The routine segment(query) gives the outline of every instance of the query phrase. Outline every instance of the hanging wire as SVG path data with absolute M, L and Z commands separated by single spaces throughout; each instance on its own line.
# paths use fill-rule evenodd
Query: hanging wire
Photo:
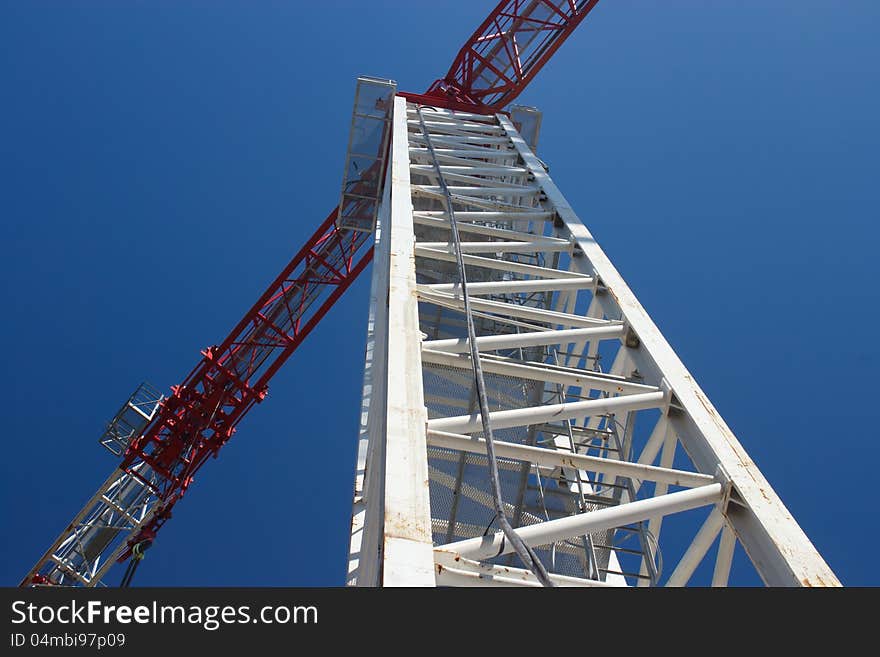
M 653 554 L 646 555 L 646 559 L 650 557 L 654 559 L 654 565 L 656 574 L 651 584 L 656 585 L 659 581 L 663 572 L 663 565 L 664 567 L 662 552 L 658 539 L 648 528 L 645 528 L 645 533 L 653 547 L 649 545 L 649 549 Z
M 129 587 L 137 569 L 145 555 L 145 551 L 152 545 L 152 540 L 146 539 L 132 546 L 132 554 L 120 584 L 120 588 L 125 588 Z
M 535 553 L 520 537 L 511 525 L 504 511 L 499 472 L 494 443 L 494 439 L 489 420 L 489 406 L 485 389 L 485 384 L 476 341 L 476 335 L 467 288 L 465 268 L 462 255 L 458 229 L 454 213 L 452 196 L 445 181 L 424 120 L 423 107 L 419 105 L 417 109 L 420 125 L 440 186 L 444 194 L 450 225 L 468 332 L 468 339 L 473 372 L 488 460 L 488 468 L 492 485 L 496 517 L 503 534 L 523 563 L 544 587 L 554 587 L 545 568 Z
M 550 515 L 548 510 L 546 504 L 540 471 L 538 464 L 534 463 L 535 472 L 537 480 L 537 487 L 539 495 L 539 501 L 545 517 L 545 520 L 551 520 Z M 551 567 L 555 568 L 556 564 L 556 543 L 554 542 L 551 546 L 551 551 L 550 555 L 551 559 Z

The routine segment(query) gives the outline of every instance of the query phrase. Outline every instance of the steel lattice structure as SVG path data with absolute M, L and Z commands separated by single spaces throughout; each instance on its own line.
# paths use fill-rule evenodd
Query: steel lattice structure
M 767 585 L 834 585 L 839 583 L 550 178 L 547 172 L 506 115 L 488 116 L 415 105 L 399 98 L 395 104 L 392 166 L 377 238 L 362 437 L 354 507 L 349 582 L 360 585 L 536 585 L 535 577 L 516 557 L 494 525 L 486 451 L 466 335 L 462 288 L 456 273 L 447 190 L 459 232 L 470 303 L 478 328 L 477 343 L 490 401 L 489 420 L 495 436 L 506 510 L 522 539 L 534 548 L 558 586 L 685 585 L 720 533 L 710 585 L 726 585 L 737 540 Z M 687 515 L 691 540 L 683 554 L 667 555 L 660 569 L 663 518 L 675 514 Z
M 349 582 L 358 585 L 536 584 L 538 580 L 494 533 L 488 479 L 499 480 L 506 495 L 501 508 L 558 585 L 684 584 L 717 535 L 721 534 L 713 584 L 725 584 L 735 543 L 739 540 L 767 584 L 839 584 L 554 185 L 533 150 L 541 118 L 535 111 L 503 112 L 597 4 L 597 0 L 502 0 L 462 47 L 446 75 L 421 94 L 398 92 L 392 81 L 359 77 L 339 204 L 222 342 L 205 349 L 193 371 L 166 396 L 144 383 L 114 416 L 101 440 L 122 462 L 21 581 L 21 585 L 101 585 L 111 567 L 148 547 L 209 457 L 216 457 L 249 410 L 266 397 L 269 382 L 376 254 L 352 534 Z M 663 516 L 699 507 L 712 508 L 671 575 L 660 568 L 658 540 Z M 480 335 L 476 340 L 491 408 L 487 418 L 497 437 L 498 472 L 488 466 L 468 354 L 470 346 L 462 331 L 469 316 Z M 470 316 L 463 315 L 465 297 L 454 267 L 460 257 L 468 273 Z M 455 217 L 465 238 L 454 244 L 449 231 Z M 675 453 L 688 455 L 688 467 L 679 467 Z

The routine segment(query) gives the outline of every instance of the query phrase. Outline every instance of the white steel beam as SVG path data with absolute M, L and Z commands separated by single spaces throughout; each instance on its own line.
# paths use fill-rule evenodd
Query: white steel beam
M 725 587 L 727 586 L 733 558 L 736 541 L 736 537 L 729 524 L 725 523 L 721 535 L 711 586 L 714 587 Z
M 548 238 L 521 231 L 480 223 L 476 223 L 459 218 L 460 213 L 456 213 L 456 219 L 457 227 L 460 233 L 465 233 L 486 235 L 503 239 L 529 241 L 535 239 L 547 240 Z M 429 226 L 450 231 L 451 224 L 446 216 L 437 216 L 433 213 L 423 212 L 414 212 L 414 224 L 424 226 Z M 503 221 L 510 221 L 531 218 L 527 217 L 512 216 L 513 213 L 504 213 Z M 567 240 L 556 238 L 549 238 L 561 244 L 570 244 Z M 573 276 L 582 275 L 575 272 L 567 271 L 566 273 Z M 476 217 L 480 221 L 487 221 L 486 217 Z M 422 242 L 419 248 L 426 248 Z
M 585 401 L 546 405 L 491 412 L 489 416 L 492 427 L 499 429 L 530 425 L 542 423 L 581 418 L 602 414 L 661 407 L 666 404 L 666 394 L 662 392 L 649 392 L 609 398 L 591 399 Z M 428 429 L 458 433 L 476 432 L 481 430 L 481 422 L 480 413 L 467 416 L 455 416 L 428 420 Z
M 571 245 L 568 240 L 557 238 L 550 238 L 508 228 L 487 225 L 480 223 L 475 223 L 458 219 L 458 213 L 456 213 L 456 221 L 459 232 L 492 236 L 507 240 L 513 240 L 528 241 L 539 240 L 543 243 L 554 243 L 562 245 Z M 450 230 L 450 224 L 446 217 L 432 216 L 426 213 L 414 213 L 414 224 L 419 225 L 429 226 L 441 229 Z M 506 217 L 507 221 L 526 219 L 530 217 L 513 216 L 509 212 Z M 577 272 L 565 271 L 568 276 L 583 276 Z M 421 248 L 429 248 L 424 242 L 417 245 Z M 450 248 L 446 248 L 451 253 L 455 253 Z
M 479 221 L 501 223 L 516 219 L 539 221 L 552 221 L 555 215 L 553 212 L 537 208 L 522 208 L 510 212 L 488 211 L 455 211 L 456 220 L 462 222 Z M 448 213 L 444 210 L 416 210 L 413 217 L 443 218 L 448 219 Z
M 506 116 L 498 113 L 497 118 L 557 214 L 567 233 L 573 238 L 584 257 L 572 259 L 580 271 L 597 276 L 605 287 L 607 303 L 617 308 L 632 332 L 630 355 L 633 363 L 644 376 L 667 381 L 679 412 L 669 418 L 673 428 L 698 470 L 711 472 L 720 466 L 729 474 L 736 498 L 740 503 L 730 505 L 726 512 L 740 541 L 766 584 L 776 586 L 839 586 L 840 582 L 795 520 L 653 322 L 611 262 L 550 178 L 540 160 L 532 153 Z
M 529 174 L 515 173 L 512 166 L 509 173 L 503 177 L 507 180 L 489 179 L 462 172 L 448 171 L 444 172 L 441 168 L 440 176 L 447 182 L 452 181 L 457 182 L 459 187 L 474 186 L 483 186 L 490 184 L 500 188 L 515 190 L 529 187 L 527 180 Z M 432 185 L 439 180 L 437 172 L 414 168 L 426 165 L 411 165 L 411 174 L 429 179 Z M 464 165 L 459 165 L 459 169 L 464 169 Z M 424 187 L 424 182 L 419 185 Z
M 417 297 L 415 291 L 414 249 L 408 144 L 406 129 L 406 101 L 395 97 L 392 146 L 392 180 L 390 228 L 387 234 L 389 241 L 389 261 L 376 266 L 388 266 L 387 369 L 385 441 L 384 538 L 382 580 L 383 586 L 434 586 L 432 542 L 425 429 L 427 415 L 423 396 L 418 323 Z
M 469 122 L 479 124 L 484 124 L 494 125 L 493 121 L 493 117 L 485 114 L 471 113 L 463 111 L 432 107 L 430 110 L 430 116 L 432 120 L 448 120 L 456 122 L 454 123 Z M 408 116 L 419 116 L 415 107 L 408 107 L 407 112 Z
M 581 274 L 521 263 L 514 261 L 471 255 L 462 255 L 463 264 L 482 268 L 541 277 L 558 281 L 564 279 L 578 280 L 583 283 L 582 287 L 591 287 L 594 281 L 592 277 Z M 448 251 L 428 248 L 416 245 L 416 256 L 443 261 L 456 262 L 456 255 Z
M 503 315 L 570 327 L 585 327 L 618 325 L 622 323 L 592 317 L 588 317 L 501 301 L 471 298 L 470 303 L 472 309 Z M 459 295 L 432 292 L 424 286 L 416 286 L 420 299 L 448 307 L 463 309 L 463 298 Z
M 551 366 L 547 364 L 487 357 L 481 360 L 483 372 L 569 386 L 583 387 L 587 390 L 599 390 L 615 394 L 628 394 L 640 392 L 655 392 L 660 390 L 656 387 L 627 381 L 622 378 L 589 371 Z M 471 366 L 469 354 L 464 353 L 458 354 L 422 348 L 422 362 L 470 370 Z
M 541 587 L 541 584 L 530 571 L 525 569 L 499 565 L 462 558 L 440 551 L 435 551 L 436 582 L 438 586 L 466 586 L 479 587 L 492 586 L 515 587 Z M 558 587 L 609 587 L 614 585 L 605 582 L 561 575 L 551 574 L 549 579 Z
M 527 280 L 517 279 L 498 281 L 474 282 L 468 284 L 468 293 L 473 295 L 502 294 L 511 294 L 579 289 L 587 289 L 593 287 L 593 281 L 590 277 L 574 278 L 567 277 L 559 279 L 531 279 Z M 429 284 L 425 288 L 431 292 L 440 293 L 458 294 L 460 290 L 460 283 Z
M 498 241 L 460 242 L 461 253 L 527 253 L 550 252 L 568 252 L 572 245 L 564 240 L 542 238 L 526 241 Z M 420 247 L 428 249 L 451 251 L 455 246 L 450 242 L 421 242 Z
M 669 424 L 665 414 L 656 424 L 648 443 L 639 459 L 639 463 L 652 463 L 661 443 L 662 449 L 660 467 L 668 468 L 672 466 L 678 443 L 677 437 L 669 431 Z M 654 517 L 649 520 L 648 527 L 648 532 L 659 542 L 663 521 L 663 517 Z M 654 490 L 654 496 L 667 494 L 668 487 L 664 482 L 658 482 Z M 647 558 L 643 558 L 640 568 L 640 574 L 647 574 L 648 570 Z M 633 491 L 636 495 L 641 487 L 642 481 L 633 482 Z M 652 443 L 656 443 L 659 447 L 655 447 Z
M 495 160 L 514 159 L 517 153 L 509 151 L 483 148 L 475 149 L 440 147 L 442 148 L 435 148 L 435 153 L 440 160 L 445 156 L 452 158 L 470 160 L 468 161 Z M 425 160 L 430 162 L 431 155 L 427 148 L 420 149 L 415 148 L 410 150 L 416 160 Z
M 518 186 L 492 187 L 476 186 L 449 186 L 448 189 L 450 193 L 456 196 L 481 197 L 510 196 L 522 196 L 535 195 L 540 193 L 539 189 L 534 187 Z M 443 189 L 439 186 L 425 185 L 414 185 L 414 192 L 423 192 L 440 196 L 444 195 Z
M 619 339 L 624 333 L 624 327 L 620 325 L 528 332 L 521 333 L 480 336 L 476 338 L 477 348 L 481 351 L 488 351 L 565 343 L 580 338 L 597 340 L 606 339 Z M 422 348 L 451 353 L 464 353 L 469 351 L 468 338 L 451 338 L 426 341 L 422 342 Z
M 722 500 L 724 493 L 722 484 L 714 483 L 708 485 L 585 513 L 518 528 L 517 533 L 528 546 L 534 547 L 622 526 L 641 521 L 657 515 L 667 515 L 717 503 Z M 460 541 L 436 547 L 435 551 L 443 551 L 466 558 L 480 560 L 511 553 L 513 549 L 505 540 L 502 531 L 493 534 Z
M 557 467 L 569 467 L 611 475 L 643 479 L 683 487 L 697 487 L 710 484 L 715 480 L 712 476 L 680 470 L 639 464 L 617 460 L 500 441 L 494 441 L 498 457 L 517 459 L 542 466 Z M 478 454 L 486 454 L 486 445 L 484 440 L 464 435 L 429 429 L 427 436 L 428 444 L 435 447 L 440 447 Z
M 510 142 L 504 135 L 495 137 L 486 137 L 478 135 L 468 136 L 459 136 L 439 135 L 431 135 L 432 143 L 440 144 L 461 145 L 506 145 Z M 424 137 L 417 132 L 410 134 L 410 139 L 417 141 L 424 141 Z
M 454 175 L 463 174 L 471 176 L 482 175 L 513 175 L 526 176 L 530 174 L 527 169 L 523 167 L 490 166 L 470 165 L 440 165 L 441 173 L 448 175 L 450 174 Z M 411 164 L 411 171 L 427 175 L 435 173 L 433 165 L 427 164 Z
M 483 117 L 484 119 L 489 118 L 489 121 L 463 120 L 459 114 L 454 118 L 432 115 L 431 119 L 424 121 L 431 133 L 443 131 L 460 131 L 465 134 L 484 134 L 504 135 L 503 131 L 491 117 Z M 418 113 L 411 111 L 408 127 L 412 129 L 412 133 L 418 135 L 421 122 Z
M 716 507 L 709 515 L 666 583 L 666 587 L 681 587 L 687 584 L 694 571 L 702 560 L 724 524 L 724 518 L 721 512 Z

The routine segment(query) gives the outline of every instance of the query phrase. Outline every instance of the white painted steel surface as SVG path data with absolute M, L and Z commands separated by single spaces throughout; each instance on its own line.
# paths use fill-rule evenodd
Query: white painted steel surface
M 838 581 L 707 399 L 505 115 L 484 116 L 423 107 L 429 138 L 423 136 L 415 107 L 396 99 L 390 210 L 380 216 L 373 286 L 363 424 L 349 583 L 362 585 L 405 584 L 533 586 L 539 585 L 497 533 L 476 399 L 450 224 L 429 143 L 453 198 L 488 397 L 506 514 L 560 586 L 726 585 L 740 569 L 753 569 L 769 585 L 839 585 Z M 393 275 L 377 270 L 387 259 Z M 713 506 L 709 517 L 692 508 Z

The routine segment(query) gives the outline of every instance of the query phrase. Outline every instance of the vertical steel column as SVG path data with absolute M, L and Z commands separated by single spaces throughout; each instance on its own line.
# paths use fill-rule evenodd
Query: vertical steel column
M 388 167 L 374 235 L 374 263 L 372 274 L 363 383 L 363 391 L 352 518 L 347 585 L 378 586 L 382 548 L 382 519 L 384 504 L 385 428 L 386 415 L 387 353 L 388 341 L 387 328 L 388 310 L 389 240 L 382 237 L 390 224 L 392 167 Z
M 387 216 L 387 223 L 381 223 L 374 265 L 371 356 L 369 384 L 368 434 L 364 474 L 370 490 L 356 494 L 349 581 L 364 585 L 401 586 L 434 586 L 433 560 L 425 430 L 427 417 L 421 382 L 421 341 L 418 326 L 412 210 L 405 99 L 395 98 L 391 153 L 391 192 L 384 197 L 390 211 L 382 211 L 380 222 Z M 355 551 L 359 557 L 358 572 L 353 575 Z M 363 527 L 358 518 L 360 513 L 364 514 Z

